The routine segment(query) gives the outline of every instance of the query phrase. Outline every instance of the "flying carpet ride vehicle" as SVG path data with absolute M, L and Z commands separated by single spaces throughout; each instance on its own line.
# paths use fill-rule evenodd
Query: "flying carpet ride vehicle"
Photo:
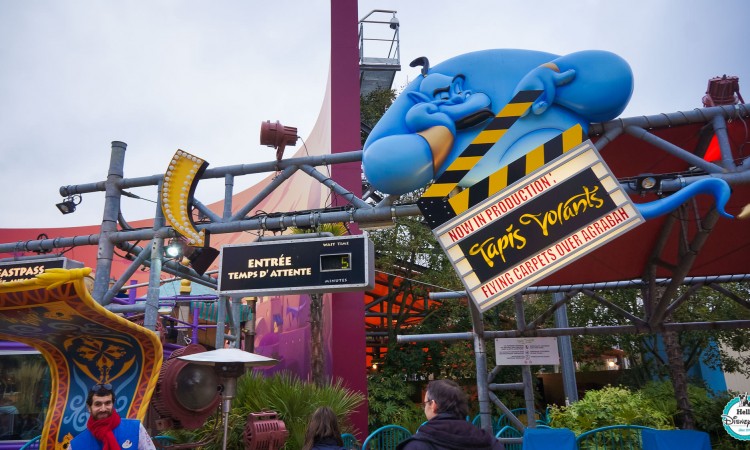
M 115 406 L 122 417 L 143 419 L 158 377 L 163 358 L 162 345 L 156 334 L 105 309 L 90 296 L 85 280 L 91 268 L 76 269 L 49 269 L 32 279 L 0 283 L 0 339 L 17 341 L 33 347 L 43 355 L 49 365 L 52 384 L 49 407 L 42 432 L 41 441 L 46 449 L 64 449 L 73 437 L 86 428 L 87 415 L 85 401 L 90 387 L 98 383 L 111 383 L 116 385 L 117 402 Z
M 366 178 L 378 190 L 388 194 L 399 195 L 422 188 L 433 182 L 423 197 L 438 197 L 443 201 L 456 192 L 453 188 L 468 189 L 484 181 L 501 168 L 508 167 L 535 149 L 580 127 L 580 133 L 585 136 L 591 123 L 613 120 L 624 110 L 633 92 L 633 74 L 627 62 L 613 53 L 596 50 L 581 51 L 562 56 L 530 50 L 494 49 L 458 55 L 431 68 L 426 57 L 417 58 L 411 65 L 421 67 L 422 76 L 410 83 L 374 127 L 363 148 L 363 167 Z M 670 196 L 653 202 L 635 205 L 645 220 L 666 214 L 697 194 L 707 193 L 715 196 L 718 213 L 731 218 L 723 209 L 730 196 L 729 184 L 720 179 L 704 179 L 692 184 Z M 436 186 L 444 183 L 446 188 L 436 193 Z

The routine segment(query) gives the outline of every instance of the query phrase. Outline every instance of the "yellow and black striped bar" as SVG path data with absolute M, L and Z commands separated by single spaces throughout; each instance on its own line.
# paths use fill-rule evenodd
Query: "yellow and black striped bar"
M 505 107 L 486 126 L 424 193 L 423 198 L 447 196 L 451 191 L 476 164 L 495 144 L 520 117 L 527 111 L 543 91 L 535 90 L 531 91 L 522 91 L 515 95 Z
M 495 172 L 486 178 L 448 199 L 449 206 L 456 216 L 460 214 L 526 176 L 582 143 L 584 139 L 582 126 L 577 124 L 567 130 Z
M 510 101 L 488 124 L 436 180 L 428 188 L 417 203 L 423 214 L 430 224 L 434 224 L 433 228 L 455 216 L 450 210 L 445 200 L 448 195 L 464 177 L 484 156 L 522 115 L 526 113 L 533 103 L 544 92 L 538 89 L 518 92 Z

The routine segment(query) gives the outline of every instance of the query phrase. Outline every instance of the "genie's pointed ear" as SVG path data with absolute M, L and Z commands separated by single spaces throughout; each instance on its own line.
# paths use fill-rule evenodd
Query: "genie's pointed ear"
M 421 73 L 423 77 L 426 77 L 428 73 L 429 67 L 429 61 L 427 57 L 422 56 L 415 59 L 410 63 L 410 67 L 422 66 Z

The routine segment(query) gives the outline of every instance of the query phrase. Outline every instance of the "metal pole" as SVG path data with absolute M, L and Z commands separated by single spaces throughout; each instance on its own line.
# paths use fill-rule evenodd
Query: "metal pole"
M 570 336 L 557 336 L 559 356 L 560 356 L 563 385 L 566 401 L 572 403 L 578 401 L 577 385 L 575 375 L 575 367 L 573 358 L 571 340 Z M 554 312 L 555 328 L 568 328 L 567 304 L 563 304 Z M 565 293 L 559 292 L 552 295 L 555 302 L 562 301 L 565 297 Z
M 111 156 L 107 179 L 105 183 L 105 200 L 103 216 L 98 243 L 98 248 L 94 287 L 92 291 L 92 296 L 96 301 L 101 303 L 109 287 L 111 268 L 114 252 L 114 243 L 110 236 L 117 232 L 117 221 L 120 208 L 121 192 L 118 184 L 123 178 L 125 153 L 127 144 L 114 140 L 111 144 Z
M 476 306 L 473 301 L 469 301 L 472 323 L 474 330 L 473 336 L 477 378 L 477 389 L 481 427 L 492 435 L 492 428 L 491 405 L 489 397 L 487 364 L 486 357 L 486 350 L 484 340 L 484 329 L 482 315 Z
M 110 304 L 112 300 L 123 287 L 127 281 L 145 261 L 151 254 L 151 249 L 148 245 L 144 250 L 142 250 L 111 288 L 105 293 L 100 303 L 104 305 Z
M 151 242 L 151 247 L 149 281 L 149 285 L 146 298 L 146 306 L 144 318 L 144 327 L 151 330 L 156 330 L 156 323 L 158 316 L 158 307 L 160 295 L 161 277 L 164 246 L 164 239 L 155 235 Z M 161 196 L 158 195 L 153 228 L 155 231 L 165 226 L 165 220 L 161 208 Z M 161 192 L 161 183 L 159 183 L 158 192 Z
M 531 367 L 528 365 L 521 366 L 522 375 L 522 379 L 524 386 L 524 396 L 526 407 L 526 414 L 528 426 L 532 428 L 536 428 L 535 417 L 534 392 L 533 383 L 533 377 L 531 371 Z M 517 322 L 517 327 L 519 331 L 524 331 L 526 327 L 525 315 L 523 301 L 523 296 L 517 293 L 514 297 Z

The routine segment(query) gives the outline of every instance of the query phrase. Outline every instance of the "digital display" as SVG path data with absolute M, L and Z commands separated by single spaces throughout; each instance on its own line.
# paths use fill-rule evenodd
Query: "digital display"
M 320 268 L 321 272 L 332 271 L 351 270 L 351 253 L 342 253 L 338 254 L 326 254 L 320 256 Z

